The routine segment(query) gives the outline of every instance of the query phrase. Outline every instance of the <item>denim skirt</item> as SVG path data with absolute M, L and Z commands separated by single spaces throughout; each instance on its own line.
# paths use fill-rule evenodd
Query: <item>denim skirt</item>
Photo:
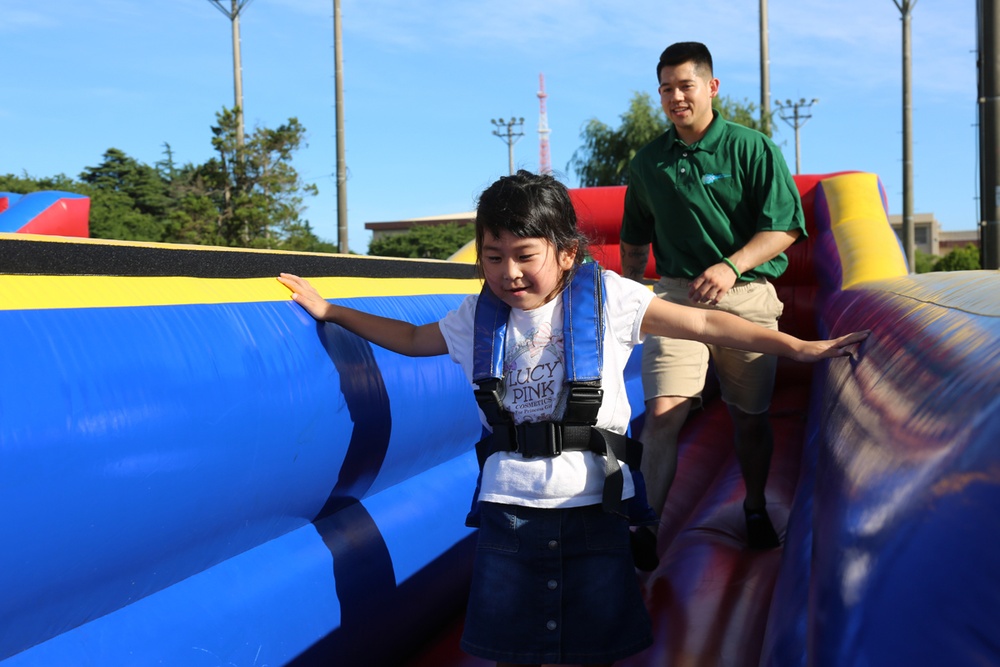
M 611 662 L 641 651 L 652 643 L 650 618 L 644 604 L 629 547 L 627 520 L 603 511 L 599 505 L 562 509 L 544 509 L 482 502 L 480 506 L 481 519 L 469 601 L 461 646 L 466 652 L 485 659 L 516 663 L 590 663 Z

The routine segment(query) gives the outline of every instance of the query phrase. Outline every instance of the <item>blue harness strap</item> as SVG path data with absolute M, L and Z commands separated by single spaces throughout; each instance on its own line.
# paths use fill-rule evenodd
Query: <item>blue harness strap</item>
M 502 370 L 507 321 L 511 308 L 484 285 L 478 300 L 475 314 L 474 327 L 473 379 L 477 384 L 491 378 L 503 378 Z
M 603 396 L 601 386 L 604 332 L 604 289 L 602 272 L 596 262 L 578 266 L 572 279 L 562 292 L 565 369 L 565 384 L 568 389 L 566 410 L 561 421 L 516 424 L 503 406 L 504 382 L 504 344 L 510 308 L 484 285 L 475 313 L 473 371 L 476 399 L 492 429 L 477 445 L 477 455 L 481 471 L 487 457 L 498 451 L 516 452 L 527 458 L 538 456 L 555 456 L 569 450 L 592 451 L 605 455 L 605 483 L 601 505 L 607 511 L 621 514 L 623 479 L 620 461 L 628 462 L 632 472 L 636 495 L 629 504 L 628 518 L 635 524 L 655 521 L 655 515 L 646 501 L 644 482 L 639 471 L 642 444 L 623 435 L 595 427 Z M 474 521 L 478 492 L 477 488 L 469 521 Z
M 602 374 L 604 321 L 603 314 L 603 279 L 598 263 L 587 263 L 577 268 L 572 279 L 562 292 L 564 309 L 563 324 L 567 382 L 599 382 Z M 484 285 L 476 307 L 474 331 L 473 379 L 477 384 L 489 379 L 503 378 L 504 343 L 510 307 L 495 295 Z
M 603 277 L 598 264 L 589 262 L 578 267 L 570 283 L 563 291 L 564 323 L 564 351 L 566 363 L 566 382 L 600 382 L 602 376 L 604 325 L 604 292 Z

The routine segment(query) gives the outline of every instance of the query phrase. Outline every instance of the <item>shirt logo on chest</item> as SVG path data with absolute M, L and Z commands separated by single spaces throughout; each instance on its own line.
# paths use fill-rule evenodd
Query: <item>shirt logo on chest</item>
M 720 173 L 714 174 L 709 173 L 703 175 L 701 180 L 704 185 L 710 185 L 722 179 L 730 177 L 730 174 L 724 174 Z
M 558 411 L 564 371 L 563 352 L 563 332 L 553 331 L 550 324 L 543 323 L 535 329 L 528 331 L 523 338 L 516 332 L 514 344 L 506 355 L 504 366 L 508 408 L 521 416 L 521 421 L 540 421 L 554 418 Z

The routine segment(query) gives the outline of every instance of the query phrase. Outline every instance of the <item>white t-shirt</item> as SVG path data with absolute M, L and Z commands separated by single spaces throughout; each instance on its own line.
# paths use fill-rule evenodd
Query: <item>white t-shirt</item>
M 547 421 L 559 421 L 566 405 L 562 299 L 560 295 L 543 306 L 532 310 L 511 309 L 506 332 L 504 368 L 506 391 L 503 404 L 516 423 Z M 498 452 L 489 457 L 484 466 L 479 501 L 538 507 L 576 507 L 601 503 L 605 477 L 604 456 L 588 451 L 568 451 L 554 457 L 538 457 L 527 459 L 516 453 Z M 623 435 L 628 428 L 631 412 L 624 381 L 623 372 L 633 347 L 642 342 L 641 321 L 654 296 L 647 287 L 605 270 L 605 325 L 602 387 L 604 394 L 596 426 Z M 473 332 L 478 293 L 465 299 L 458 309 L 447 314 L 439 323 L 452 359 L 461 365 L 471 384 L 473 380 Z M 632 497 L 634 490 L 628 466 L 623 464 L 623 500 Z

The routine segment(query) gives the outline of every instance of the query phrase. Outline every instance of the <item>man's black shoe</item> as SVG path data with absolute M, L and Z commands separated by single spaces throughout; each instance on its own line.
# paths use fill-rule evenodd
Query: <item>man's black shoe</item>
M 746 521 L 748 547 L 753 550 L 767 550 L 776 548 L 780 546 L 780 541 L 767 512 L 765 507 L 755 510 L 750 510 L 744 504 L 744 509 Z

